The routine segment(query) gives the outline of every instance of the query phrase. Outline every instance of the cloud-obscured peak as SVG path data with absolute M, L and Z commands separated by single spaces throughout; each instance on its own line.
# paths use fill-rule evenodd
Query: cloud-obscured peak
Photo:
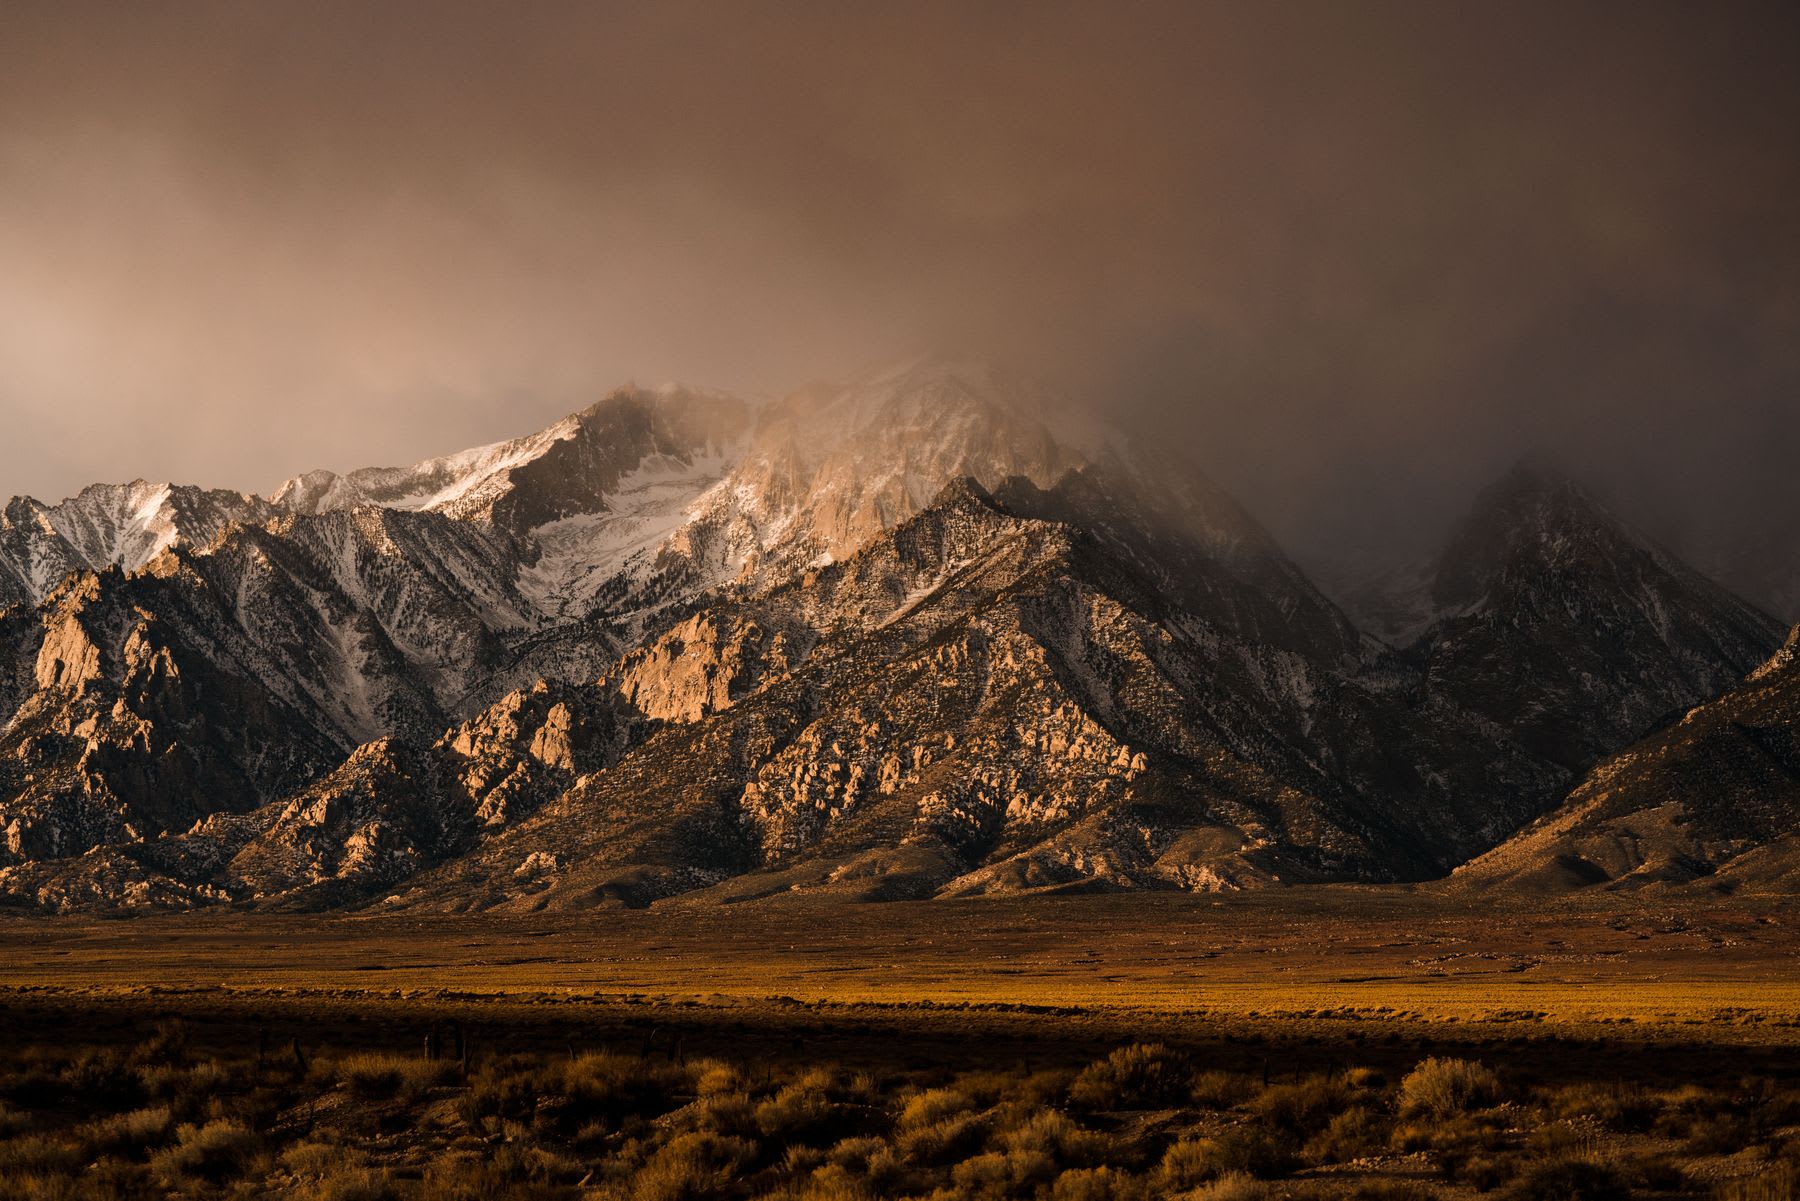
M 534 429 L 625 379 L 683 378 L 772 393 L 927 345 L 969 346 L 1051 377 L 1186 446 L 1276 527 L 1301 541 L 1422 523 L 1529 447 L 1544 446 L 1685 522 L 1724 527 L 1792 485 L 1785 450 L 1800 441 L 1800 216 L 1795 12 L 1776 5 L 1098 4 L 1003 5 L 316 3 L 106 5 L 11 3 L 0 18 L 0 407 L 0 492 L 69 493 L 92 478 L 173 477 L 254 489 L 316 465 L 409 460 Z

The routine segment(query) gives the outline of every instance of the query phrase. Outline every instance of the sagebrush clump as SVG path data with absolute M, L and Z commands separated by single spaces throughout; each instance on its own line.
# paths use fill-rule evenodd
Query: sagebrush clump
M 1511 1201 L 1622 1198 L 1634 1190 L 1673 1193 L 1694 1189 L 1670 1145 L 1761 1147 L 1756 1174 L 1720 1186 L 1719 1201 L 1794 1201 L 1788 1151 L 1800 1093 L 1767 1080 L 1668 1090 L 1598 1083 L 1514 1088 L 1477 1060 L 1429 1057 L 1394 1075 L 1365 1068 L 1291 1074 L 1271 1082 L 1163 1043 L 1129 1043 L 1076 1068 L 850 1071 L 828 1062 L 756 1063 L 614 1049 L 434 1058 L 379 1049 L 233 1057 L 206 1053 L 172 1024 L 136 1047 L 0 1048 L 0 1201 L 284 1198 L 294 1201 L 1220 1201 L 1423 1201 L 1432 1193 L 1418 1173 Z M 1397 1152 L 1407 1156 L 1407 1179 L 1386 1179 L 1366 1168 Z M 1656 1142 L 1651 1154 L 1630 1151 L 1632 1138 Z

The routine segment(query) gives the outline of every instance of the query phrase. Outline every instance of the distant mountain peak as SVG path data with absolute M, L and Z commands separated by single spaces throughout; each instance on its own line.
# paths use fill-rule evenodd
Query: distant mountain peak
M 1466 516 L 1456 526 L 1438 563 L 1432 598 L 1440 609 L 1452 610 L 1479 600 L 1499 574 L 1523 560 L 1545 562 L 1593 560 L 1628 548 L 1658 554 L 1648 541 L 1614 517 L 1586 488 L 1559 470 L 1537 461 L 1522 461 L 1479 493 Z
M 143 482 L 95 486 L 55 507 L 16 499 L 0 519 L 0 896 L 42 907 L 364 895 L 377 886 L 462 907 L 664 895 L 746 872 L 795 872 L 781 886 L 920 896 L 1079 886 L 1221 888 L 1292 879 L 1410 877 L 1450 868 L 1542 812 L 1573 773 L 1763 663 L 1779 638 L 1771 622 L 1631 532 L 1560 471 L 1524 463 L 1481 494 L 1437 568 L 1448 599 L 1400 654 L 1361 634 L 1244 509 L 1170 446 L 1135 444 L 1050 383 L 977 359 L 936 353 L 763 402 L 684 385 L 619 387 L 540 431 L 399 467 L 305 473 L 265 499 Z

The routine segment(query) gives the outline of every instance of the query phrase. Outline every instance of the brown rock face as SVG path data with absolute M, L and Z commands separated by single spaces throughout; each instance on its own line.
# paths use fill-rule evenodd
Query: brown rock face
M 1593 762 L 1739 678 L 1775 645 L 1769 620 L 1605 516 L 1575 489 L 1523 474 L 1486 495 L 1435 568 L 1418 639 L 1399 650 L 1363 636 L 1233 500 L 1182 463 L 1079 427 L 1041 389 L 981 366 L 933 359 L 765 405 L 684 389 L 625 389 L 535 435 L 399 468 L 301 476 L 272 503 L 142 484 L 90 490 L 64 507 L 14 501 L 0 524 L 0 896 L 43 907 L 190 905 L 235 898 L 282 905 L 412 904 L 461 909 L 637 903 L 702 887 L 731 899 L 801 890 L 878 899 L 1071 888 L 1235 888 L 1306 879 L 1427 879 L 1494 845 L 1549 806 Z M 1635 877 L 1684 836 L 1681 863 L 1738 864 L 1778 843 L 1792 739 L 1776 701 L 1744 701 L 1728 723 L 1694 742 L 1676 805 L 1630 802 L 1637 766 L 1595 773 L 1596 825 L 1580 826 L 1582 874 Z M 1737 815 L 1698 797 L 1708 771 L 1747 802 Z M 1791 654 L 1764 667 L 1758 686 L 1786 680 Z
M 98 646 L 91 640 L 76 613 L 68 613 L 47 629 L 36 662 L 35 677 L 39 688 L 74 691 L 100 675 L 100 654 Z
M 767 675 L 785 673 L 795 664 L 797 649 L 808 640 L 729 614 L 704 613 L 677 624 L 643 648 L 628 654 L 607 679 L 625 702 L 650 719 L 686 722 L 729 708 Z

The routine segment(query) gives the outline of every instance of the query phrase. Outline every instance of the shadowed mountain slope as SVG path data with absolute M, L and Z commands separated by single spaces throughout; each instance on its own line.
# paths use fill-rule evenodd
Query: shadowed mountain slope
M 1738 686 L 1600 764 L 1584 778 L 1559 808 L 1457 873 L 1452 882 L 1459 886 L 1552 892 L 1591 887 L 1618 889 L 1704 880 L 1727 891 L 1745 887 L 1790 891 L 1800 883 L 1800 629 L 1796 629 L 1779 652 Z
M 188 905 L 227 899 L 321 907 L 376 899 L 448 909 L 634 903 L 704 887 L 725 897 L 819 890 L 866 898 L 1073 888 L 1235 888 L 1306 879 L 1429 879 L 1491 848 L 1555 804 L 1576 776 L 1667 718 L 1715 695 L 1768 655 L 1781 633 L 1771 620 L 1632 532 L 1565 480 L 1520 470 L 1484 493 L 1433 568 L 1416 640 L 1397 650 L 1361 633 L 1233 500 L 1185 463 L 1094 428 L 1051 391 L 981 365 L 931 358 L 764 403 L 682 388 L 625 389 L 537 434 L 411 466 L 300 476 L 269 501 L 140 486 L 82 493 L 83 523 L 24 501 L 10 506 L 0 572 L 23 599 L 0 612 L 0 896 L 46 908 Z M 77 565 L 43 590 L 57 556 Z

